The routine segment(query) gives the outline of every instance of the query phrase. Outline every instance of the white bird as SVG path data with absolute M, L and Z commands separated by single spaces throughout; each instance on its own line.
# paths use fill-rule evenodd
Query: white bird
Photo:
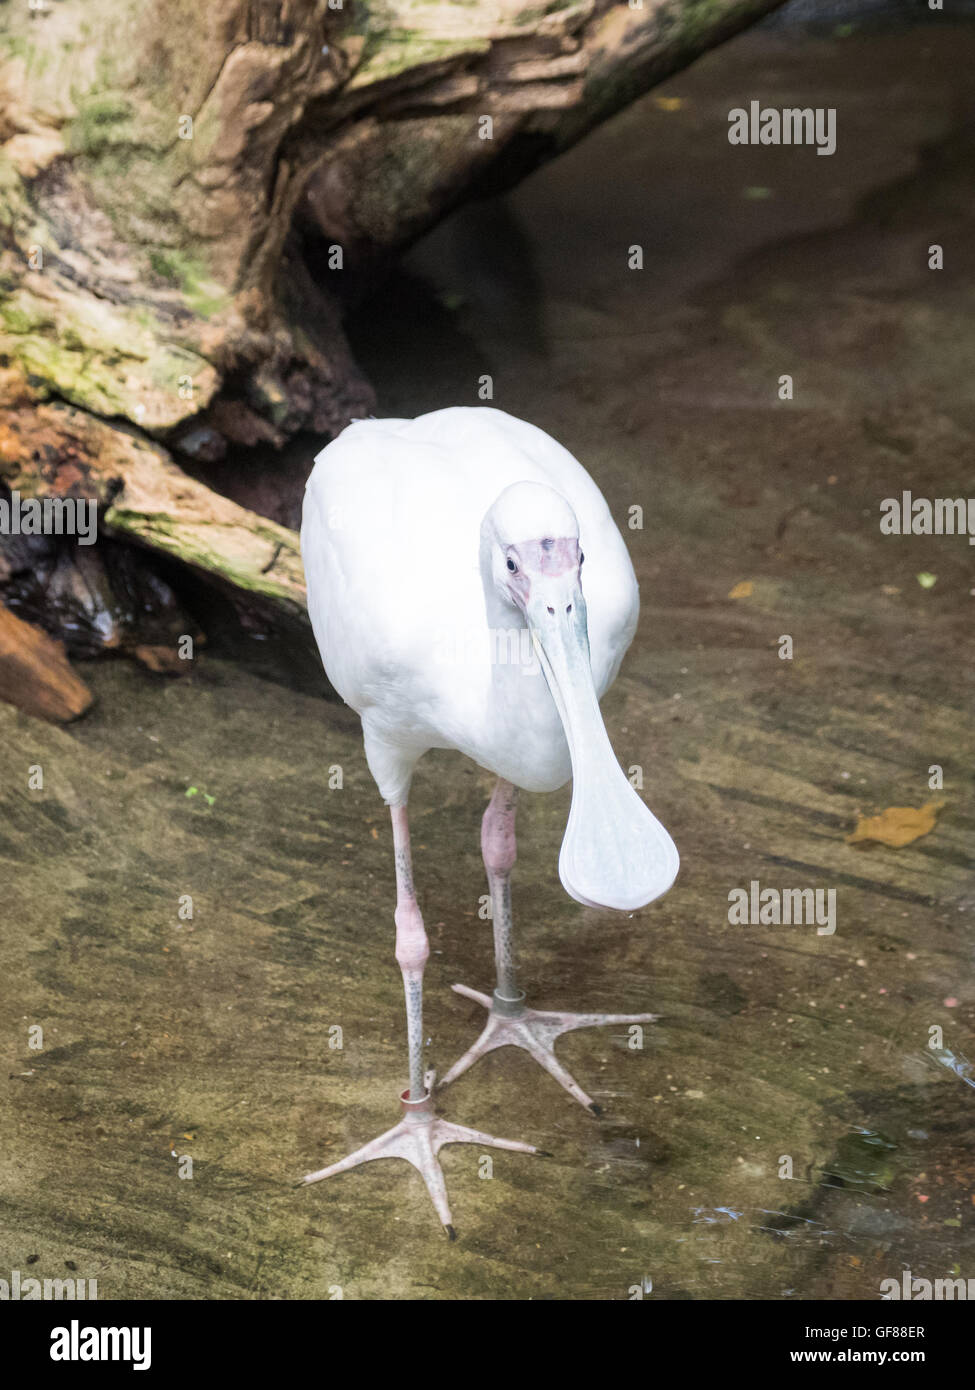
M 559 860 L 560 879 L 570 896 L 587 905 L 633 911 L 667 892 L 679 871 L 678 850 L 621 771 L 601 719 L 598 700 L 613 681 L 636 629 L 639 603 L 636 579 L 623 539 L 597 486 L 572 455 L 543 431 L 493 408 L 449 408 L 414 419 L 378 419 L 354 422 L 319 454 L 306 488 L 301 539 L 311 618 L 328 679 L 361 718 L 367 764 L 391 812 L 397 881 L 396 950 L 406 993 L 410 1070 L 401 1123 L 355 1153 L 304 1179 L 308 1184 L 378 1157 L 402 1157 L 420 1170 L 449 1237 L 453 1228 L 437 1151 L 447 1142 L 469 1142 L 535 1153 L 541 1150 L 448 1123 L 433 1113 L 433 1075 L 423 1065 L 422 979 L 429 948 L 413 885 L 406 800 L 417 761 L 430 748 L 456 749 L 499 778 L 483 819 L 481 841 L 492 907 L 498 985 L 490 997 L 456 984 L 453 989 L 489 1009 L 486 1030 L 440 1082 L 445 1086 L 487 1052 L 507 1044 L 524 1048 L 580 1102 L 598 1115 L 601 1111 L 556 1059 L 552 1045 L 559 1034 L 581 1026 L 654 1021 L 656 1016 L 554 1013 L 531 1010 L 517 986 L 513 959 L 510 872 L 515 860 L 516 789 L 548 793 L 573 780 L 571 808 Z

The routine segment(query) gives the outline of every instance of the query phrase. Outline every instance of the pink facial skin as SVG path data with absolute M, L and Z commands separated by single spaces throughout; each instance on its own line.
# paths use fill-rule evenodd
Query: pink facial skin
M 555 577 L 576 569 L 581 565 L 583 559 L 577 536 L 560 538 L 524 541 L 507 547 L 505 552 L 508 565 L 507 582 L 512 596 L 524 610 L 531 592 L 531 575 L 536 574 Z M 517 571 L 512 572 L 510 566 L 513 562 Z

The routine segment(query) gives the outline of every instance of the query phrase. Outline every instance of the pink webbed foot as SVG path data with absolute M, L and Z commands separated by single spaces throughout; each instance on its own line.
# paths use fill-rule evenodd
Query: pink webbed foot
M 609 1025 L 624 1025 L 657 1022 L 660 1016 L 652 1014 L 608 1014 L 534 1010 L 523 1006 L 524 995 L 518 1000 L 507 1002 L 455 983 L 452 987 L 455 992 L 480 1004 L 488 1011 L 488 1020 L 480 1037 L 453 1065 L 439 1083 L 440 1090 L 448 1085 L 489 1052 L 505 1046 L 516 1046 L 525 1050 L 582 1105 L 598 1116 L 603 1111 L 580 1086 L 558 1060 L 554 1052 L 554 1042 L 562 1034 L 576 1029 Z
M 444 1145 L 454 1143 L 473 1143 L 481 1146 L 549 1156 L 545 1151 L 527 1143 L 497 1138 L 478 1130 L 448 1122 L 435 1114 L 432 1097 L 435 1079 L 431 1071 L 425 1079 L 427 1093 L 420 1101 L 409 1101 L 407 1091 L 400 1097 L 404 1117 L 395 1126 L 346 1157 L 319 1171 L 305 1175 L 298 1186 L 306 1186 L 373 1160 L 387 1158 L 399 1158 L 411 1163 L 421 1174 L 439 1218 L 450 1240 L 456 1239 L 443 1174 L 437 1156 Z

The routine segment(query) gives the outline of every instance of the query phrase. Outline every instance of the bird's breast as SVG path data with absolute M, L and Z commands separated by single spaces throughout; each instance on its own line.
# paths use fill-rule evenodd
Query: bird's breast
M 488 698 L 487 718 L 483 726 L 490 736 L 481 738 L 481 748 L 475 759 L 500 776 L 527 791 L 548 792 L 563 786 L 571 778 L 571 760 L 563 727 L 540 665 L 536 661 L 494 671 Z

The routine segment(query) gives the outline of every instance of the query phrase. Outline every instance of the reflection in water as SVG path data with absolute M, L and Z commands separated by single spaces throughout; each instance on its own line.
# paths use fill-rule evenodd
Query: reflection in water
M 972 1063 L 962 1056 L 953 1053 L 947 1049 L 929 1049 L 924 1054 L 925 1058 L 946 1067 L 967 1085 L 975 1090 L 975 1068 Z

